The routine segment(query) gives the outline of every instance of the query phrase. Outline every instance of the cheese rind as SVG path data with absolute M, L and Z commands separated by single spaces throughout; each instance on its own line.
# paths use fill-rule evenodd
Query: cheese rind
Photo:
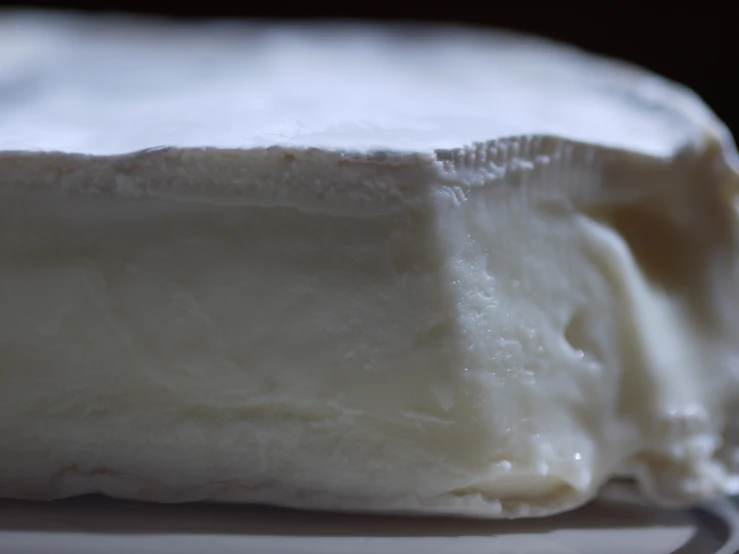
M 0 23 L 5 48 L 0 56 L 3 92 L 1 149 L 111 155 L 167 146 L 183 148 L 258 149 L 267 147 L 316 148 L 366 157 L 370 153 L 430 154 L 437 149 L 454 149 L 503 137 L 544 135 L 669 157 L 682 148 L 704 142 L 699 124 L 720 125 L 692 92 L 624 63 L 593 57 L 578 50 L 538 38 L 449 27 L 423 27 L 314 24 L 273 25 L 215 22 L 192 25 L 165 24 L 134 18 L 101 19 L 58 15 L 46 16 L 10 13 Z
M 681 504 L 739 491 L 735 425 L 738 395 L 735 152 L 729 133 L 692 93 L 644 72 L 537 39 L 445 29 L 398 30 L 360 27 L 191 26 L 20 14 L 0 18 L 0 37 L 16 49 L 0 57 L 12 78 L 0 86 L 29 92 L 0 102 L 0 448 L 0 495 L 22 498 L 56 498 L 92 492 L 153 501 L 223 500 L 311 508 L 512 517 L 553 514 L 586 502 L 613 475 L 633 475 L 656 501 Z

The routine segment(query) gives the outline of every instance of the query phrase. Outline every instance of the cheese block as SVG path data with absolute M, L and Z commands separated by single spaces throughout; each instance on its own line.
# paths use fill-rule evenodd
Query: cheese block
M 734 140 L 716 116 L 689 90 L 632 66 L 530 36 L 448 27 L 222 22 L 178 23 L 135 18 L 8 12 L 0 17 L 0 497 L 50 499 L 90 493 L 156 502 L 215 501 L 273 504 L 298 508 L 501 517 L 543 516 L 583 505 L 611 478 L 634 478 L 651 500 L 668 505 L 684 505 L 739 491 L 739 291 L 736 200 L 739 176 Z

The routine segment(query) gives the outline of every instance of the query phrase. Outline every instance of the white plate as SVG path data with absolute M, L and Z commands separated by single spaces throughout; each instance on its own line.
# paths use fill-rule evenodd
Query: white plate
M 601 501 L 571 513 L 537 520 L 495 521 L 404 518 L 310 513 L 268 508 L 201 504 L 179 505 L 155 505 L 88 497 L 51 503 L 0 501 L 0 553 L 5 554 L 170 554 L 375 554 L 524 554 L 624 553 L 734 554 L 739 552 L 737 533 L 739 517 L 736 506 L 727 501 L 690 511 L 672 511 L 632 504 Z

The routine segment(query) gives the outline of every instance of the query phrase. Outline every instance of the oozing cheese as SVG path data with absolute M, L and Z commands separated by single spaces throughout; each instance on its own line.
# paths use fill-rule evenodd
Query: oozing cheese
M 633 476 L 657 502 L 681 504 L 739 491 L 737 417 L 739 406 L 736 152 L 727 130 L 693 93 L 641 70 L 534 38 L 458 29 L 208 23 L 195 25 L 37 14 L 7 14 L 0 19 L 0 496 L 43 500 L 87 493 L 166 502 L 197 500 L 260 502 L 294 507 L 512 517 L 550 514 L 583 504 L 612 476 Z

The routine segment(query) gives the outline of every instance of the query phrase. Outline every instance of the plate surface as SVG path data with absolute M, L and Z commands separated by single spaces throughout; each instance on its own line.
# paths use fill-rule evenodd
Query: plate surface
M 63 554 L 126 554 L 133 553 L 180 554 L 201 553 L 224 554 L 416 554 L 521 554 L 638 553 L 661 554 L 739 554 L 737 535 L 739 516 L 736 505 L 728 501 L 712 504 L 692 511 L 666 510 L 637 504 L 602 500 L 571 513 L 537 520 L 498 521 L 404 518 L 302 512 L 272 508 L 206 504 L 158 505 L 118 501 L 95 496 L 49 503 L 0 501 L 0 552 L 4 554 L 38 554 L 45 551 Z

